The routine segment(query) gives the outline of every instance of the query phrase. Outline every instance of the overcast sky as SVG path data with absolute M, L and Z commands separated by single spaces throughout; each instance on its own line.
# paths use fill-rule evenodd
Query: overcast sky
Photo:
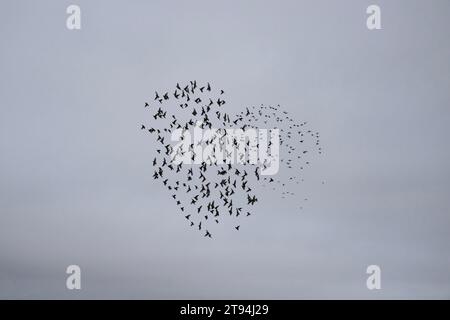
M 450 90 L 450 2 L 446 0 L 424 1 L 210 1 L 9 1 L 1 1 L 0 19 L 0 298 L 252 298 L 256 299 L 345 298 L 450 298 Z M 227 224 L 219 227 L 212 241 L 187 227 L 174 202 L 159 183 L 153 182 L 151 165 L 154 143 L 138 129 L 145 116 L 143 102 L 153 97 L 154 90 L 164 90 L 192 79 L 212 82 L 227 92 L 227 108 L 234 112 L 255 104 L 280 104 L 296 118 L 320 132 L 324 154 L 315 160 L 309 172 L 310 184 L 297 192 L 310 198 L 301 212 L 267 192 L 258 203 L 253 217 L 237 232 Z M 82 290 L 66 290 L 66 266 L 77 263 L 82 269 Z M 366 6 L 375 3 L 381 7 L 382 30 L 369 31 L 366 26 Z M 373 263 L 382 269 L 382 289 L 371 291 L 366 288 L 366 268 Z M 81 30 L 70 31 L 66 27 L 66 7 L 74 2 L 81 7 Z

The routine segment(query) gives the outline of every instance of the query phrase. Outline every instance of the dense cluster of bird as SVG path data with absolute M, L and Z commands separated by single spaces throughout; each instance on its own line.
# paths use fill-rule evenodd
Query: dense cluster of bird
M 236 218 L 235 229 L 240 230 L 241 220 L 252 216 L 252 208 L 258 201 L 257 193 L 260 187 L 270 186 L 274 189 L 281 188 L 281 197 L 292 196 L 296 194 L 288 189 L 290 183 L 297 184 L 303 180 L 301 172 L 309 163 L 307 141 L 315 146 L 320 155 L 321 151 L 319 133 L 306 129 L 307 122 L 298 123 L 279 107 L 268 106 L 250 107 L 235 115 L 231 115 L 225 111 L 225 91 L 213 89 L 210 83 L 198 86 L 197 81 L 190 81 L 184 85 L 177 84 L 173 90 L 165 92 L 156 92 L 153 99 L 143 105 L 151 114 L 150 122 L 141 125 L 141 130 L 148 132 L 155 138 L 157 146 L 152 163 L 154 168 L 153 179 L 160 180 L 170 194 L 189 226 L 198 230 L 206 237 L 212 238 L 211 230 L 214 224 L 218 224 L 223 216 Z M 218 148 L 228 156 L 227 150 L 224 146 L 228 141 L 234 148 L 244 147 L 246 154 L 259 147 L 258 141 L 240 140 L 228 135 L 225 129 L 218 129 L 214 135 L 203 138 L 195 145 L 191 142 L 185 144 L 188 148 L 174 148 L 170 141 L 171 135 L 177 129 L 185 133 L 198 125 L 203 129 L 235 127 L 244 130 L 251 128 L 279 128 L 280 135 L 280 170 L 288 170 L 296 173 L 289 176 L 287 181 L 269 176 L 261 176 L 261 167 L 250 162 L 250 159 L 242 159 L 237 163 L 215 162 L 208 158 L 195 165 L 177 161 L 177 157 L 189 156 L 193 161 L 196 157 L 197 146 L 213 146 L 213 153 Z M 266 168 L 271 164 L 265 160 L 262 166 Z M 181 141 L 186 137 L 182 134 Z M 270 149 L 271 142 L 267 145 Z

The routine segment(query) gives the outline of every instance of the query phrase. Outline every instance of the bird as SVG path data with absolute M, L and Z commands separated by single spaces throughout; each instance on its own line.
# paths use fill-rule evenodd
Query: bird
M 221 219 L 228 216 L 241 219 L 251 216 L 253 206 L 257 205 L 259 188 L 270 187 L 271 191 L 279 191 L 281 198 L 294 197 L 294 193 L 289 189 L 303 181 L 301 172 L 311 165 L 309 144 L 314 146 L 318 154 L 323 153 L 318 132 L 311 130 L 306 122 L 297 122 L 279 106 L 249 106 L 234 115 L 227 111 L 225 90 L 213 88 L 209 82 L 201 84 L 194 79 L 184 84 L 177 82 L 175 88 L 162 91 L 155 91 L 155 100 L 161 104 L 158 109 L 150 118 L 152 124 L 146 132 L 152 133 L 151 138 L 165 147 L 157 149 L 152 163 L 156 170 L 153 174 L 153 180 L 160 180 L 169 191 L 177 206 L 192 226 L 191 213 L 197 211 L 199 220 L 196 224 L 200 230 L 212 227 L 210 223 L 218 224 Z M 269 161 L 265 161 L 251 170 L 245 167 L 239 168 L 233 163 L 223 164 L 209 162 L 211 158 L 202 159 L 199 166 L 188 165 L 183 161 L 177 164 L 174 159 L 184 157 L 194 161 L 196 157 L 196 148 L 207 146 L 217 147 L 217 141 L 229 140 L 232 147 L 238 149 L 242 146 L 247 152 L 259 147 L 259 143 L 248 140 L 243 142 L 232 138 L 226 129 L 216 131 L 214 136 L 202 139 L 199 143 L 189 143 L 187 148 L 176 149 L 172 143 L 166 143 L 174 129 L 179 129 L 188 132 L 194 128 L 197 122 L 202 129 L 237 127 L 243 130 L 261 127 L 265 128 L 269 127 L 278 128 L 280 133 L 279 146 L 284 155 L 279 161 L 283 169 L 292 172 L 287 178 L 264 176 L 263 171 L 272 165 Z M 177 111 L 173 109 L 168 91 L 176 100 Z M 255 165 L 246 158 L 242 166 Z M 269 139 L 267 146 L 271 149 L 273 141 Z M 207 229 L 204 237 L 212 237 Z M 228 157 L 232 155 L 229 150 L 225 150 Z M 236 230 L 240 230 L 240 225 L 236 225 Z M 142 125 L 140 129 L 144 130 L 146 126 Z M 180 141 L 187 139 L 183 135 Z M 149 107 L 148 101 L 143 106 Z M 157 92 L 166 92 L 161 95 Z M 240 214 L 246 212 L 245 216 Z

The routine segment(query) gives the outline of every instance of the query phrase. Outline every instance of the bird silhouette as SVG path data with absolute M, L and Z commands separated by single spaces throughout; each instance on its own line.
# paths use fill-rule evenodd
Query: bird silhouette
M 270 185 L 271 192 L 278 190 L 282 199 L 297 198 L 306 201 L 306 197 L 300 198 L 290 189 L 303 181 L 303 170 L 311 165 L 310 155 L 313 146 L 322 155 L 319 133 L 308 128 L 307 122 L 296 122 L 289 114 L 278 106 L 250 106 L 234 115 L 226 111 L 225 90 L 213 88 L 209 82 L 199 85 L 195 79 L 185 84 L 177 83 L 174 89 L 160 92 L 166 92 L 161 95 L 156 90 L 154 100 L 160 102 L 160 107 L 155 111 L 146 101 L 144 106 L 149 111 L 151 124 L 142 124 L 141 129 L 150 134 L 158 146 L 152 163 L 155 170 L 152 175 L 154 180 L 160 180 L 171 196 L 181 212 L 187 211 L 185 217 L 192 226 L 197 225 L 199 230 L 205 230 L 205 237 L 211 238 L 211 229 L 222 219 L 229 217 L 241 221 L 252 215 L 252 209 L 259 201 L 257 194 Z M 242 148 L 247 152 L 260 148 L 259 141 L 241 141 L 231 137 L 225 128 L 234 127 L 241 129 L 278 128 L 280 135 L 279 144 L 283 157 L 279 159 L 281 169 L 291 173 L 286 178 L 273 176 L 269 177 L 262 175 L 262 171 L 271 166 L 270 161 L 266 159 L 261 164 L 252 164 L 249 159 L 240 158 L 241 163 L 237 164 L 213 162 L 211 156 L 201 160 L 200 165 L 189 165 L 177 159 L 186 158 L 196 161 L 197 147 L 212 146 L 231 158 L 232 152 L 219 146 L 226 142 L 236 149 Z M 176 148 L 175 144 L 164 142 L 170 141 L 172 132 L 177 129 L 183 132 L 180 141 L 184 141 L 186 132 L 192 131 L 199 122 L 202 129 L 220 128 L 211 137 L 203 138 L 200 142 L 188 144 L 184 147 Z M 195 217 L 196 223 L 191 220 L 191 212 L 196 212 Z M 272 148 L 271 139 L 266 147 Z M 240 223 L 234 229 L 240 230 Z

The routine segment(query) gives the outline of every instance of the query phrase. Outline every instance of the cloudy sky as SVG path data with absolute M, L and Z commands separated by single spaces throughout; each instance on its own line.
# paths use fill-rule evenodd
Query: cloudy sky
M 8 1 L 1 1 L 0 22 L 0 298 L 192 298 L 207 299 L 394 298 L 450 298 L 450 125 L 450 2 L 446 0 L 424 1 L 316 1 L 82 1 Z M 210 241 L 190 229 L 161 185 L 153 182 L 151 165 L 154 143 L 138 129 L 145 116 L 143 102 L 153 97 L 154 90 L 164 90 L 192 79 L 211 82 L 227 91 L 227 110 L 235 112 L 252 105 L 279 104 L 299 121 L 306 121 L 320 133 L 324 154 L 315 160 L 309 171 L 310 183 L 297 192 L 310 198 L 301 212 L 269 192 L 263 195 L 252 218 L 237 232 L 224 223 Z M 82 271 L 82 290 L 66 290 L 66 266 L 78 264 Z M 369 31 L 366 26 L 366 7 L 375 3 L 381 7 L 382 30 Z M 367 265 L 378 264 L 382 271 L 382 290 L 366 289 Z M 66 8 L 72 3 L 81 7 L 81 30 L 66 29 Z

